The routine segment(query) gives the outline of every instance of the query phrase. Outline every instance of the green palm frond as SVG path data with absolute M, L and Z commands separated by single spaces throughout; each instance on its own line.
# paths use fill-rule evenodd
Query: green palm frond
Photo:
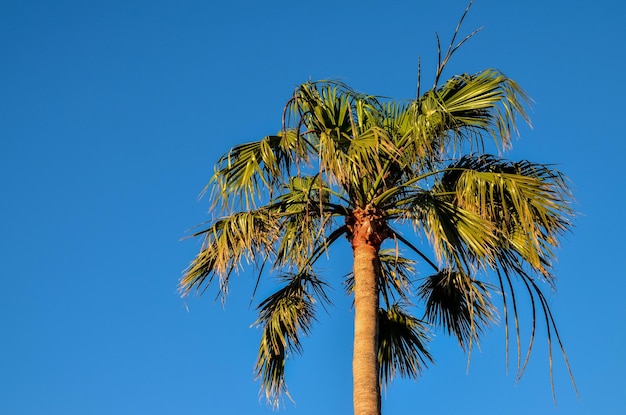
M 295 130 L 280 131 L 277 135 L 267 136 L 259 141 L 246 143 L 233 147 L 230 152 L 220 158 L 216 164 L 215 171 L 205 189 L 211 192 L 211 198 L 214 202 L 214 207 L 219 206 L 223 210 L 229 210 L 236 206 L 241 206 L 245 209 L 251 209 L 256 206 L 256 202 L 267 192 L 272 193 L 276 185 L 280 184 L 285 176 L 289 174 L 292 164 L 307 162 L 310 149 L 305 141 L 301 139 Z M 234 201 L 231 197 L 235 197 Z
M 485 136 L 492 137 L 498 148 L 505 149 L 510 147 L 512 136 L 517 133 L 516 116 L 521 116 L 525 121 L 529 121 L 524 108 L 529 99 L 515 82 L 500 72 L 493 69 L 488 69 L 472 75 L 466 74 L 453 77 L 440 87 L 429 91 L 414 101 L 407 111 L 412 122 L 402 124 L 404 130 L 402 134 L 404 154 L 413 160 L 414 171 L 433 170 L 450 152 L 455 153 L 463 148 L 462 144 L 468 144 L 471 149 L 483 150 Z
M 500 236 L 495 255 L 490 259 L 492 263 L 501 262 L 499 258 L 502 251 L 514 251 L 538 273 L 550 280 L 550 260 L 553 256 L 553 249 L 558 246 L 559 237 L 569 229 L 572 211 L 569 205 L 570 194 L 562 174 L 543 165 L 525 161 L 515 163 L 504 161 L 489 155 L 467 156 L 452 164 L 442 179 L 443 186 L 456 192 L 456 202 L 465 209 L 472 211 L 494 224 Z
M 525 121 L 529 122 L 524 106 L 529 100 L 517 83 L 498 71 L 492 69 L 488 69 L 473 75 L 466 74 L 450 78 L 437 92 L 444 112 L 452 130 L 456 133 L 463 129 L 489 133 L 494 139 L 496 144 L 505 149 L 510 147 L 512 135 L 516 133 L 516 115 L 522 116 Z
M 329 202 L 331 190 L 322 182 L 317 181 L 314 177 L 294 177 L 280 189 L 283 193 L 272 203 L 256 210 L 242 211 L 219 219 L 203 230 L 191 235 L 204 237 L 202 249 L 186 270 L 180 282 L 180 290 L 185 296 L 194 289 L 201 290 L 210 284 L 216 275 L 220 277 L 219 290 L 221 295 L 226 294 L 231 274 L 240 270 L 246 264 L 261 264 L 273 259 L 275 268 L 281 268 L 288 264 L 294 269 L 310 267 L 313 258 L 319 254 L 319 243 L 330 243 L 327 239 L 336 225 L 332 218 L 343 211 L 341 206 Z
M 272 404 L 277 406 L 283 393 L 288 395 L 284 369 L 286 360 L 294 353 L 299 354 L 303 351 L 300 339 L 301 335 L 308 335 L 312 324 L 315 320 L 315 304 L 319 301 L 325 304 L 330 303 L 325 291 L 326 284 L 312 273 L 287 274 L 283 278 L 286 282 L 285 286 L 259 304 L 259 317 L 254 325 L 263 329 L 258 356 L 255 368 L 257 378 L 261 380 L 266 399 Z
M 356 136 L 371 125 L 370 120 L 378 117 L 381 112 L 382 106 L 378 99 L 373 96 L 359 93 L 341 81 L 333 80 L 323 80 L 314 82 L 307 82 L 296 88 L 293 98 L 288 102 L 285 111 L 287 118 L 285 124 L 288 128 L 296 128 L 306 134 L 312 133 L 317 134 L 338 130 L 347 136 Z
M 381 384 L 388 386 L 396 376 L 415 379 L 420 376 L 428 364 L 433 362 L 433 358 L 425 346 L 430 340 L 429 330 L 426 324 L 408 313 L 400 304 L 395 304 L 386 309 L 379 309 L 379 345 L 378 358 Z
M 339 82 L 320 82 L 308 82 L 299 86 L 294 93 L 294 97 L 288 104 L 287 110 L 293 118 L 291 122 L 293 126 L 304 127 L 306 132 L 313 132 L 318 133 L 336 131 L 340 133 L 336 138 L 340 139 L 349 136 L 352 130 L 351 115 L 351 101 L 355 95 L 354 91 L 346 85 Z M 347 145 L 347 141 L 342 144 Z
M 192 236 L 203 236 L 204 240 L 201 250 L 185 271 L 179 283 L 180 290 L 183 295 L 187 295 L 194 289 L 199 290 L 211 283 L 215 275 L 220 277 L 219 290 L 222 295 L 226 295 L 230 275 L 241 268 L 244 263 L 254 263 L 258 260 L 262 262 L 268 258 L 280 230 L 278 217 L 275 213 L 265 207 L 257 210 L 240 212 L 220 219 L 204 230 L 197 232 Z
M 358 93 L 341 83 L 334 81 L 322 81 L 303 84 L 297 89 L 294 97 L 288 105 L 287 111 L 290 115 L 288 127 L 298 130 L 310 145 L 316 149 L 320 173 L 330 185 L 339 185 L 355 204 L 363 208 L 375 192 L 372 188 L 372 183 L 380 184 L 379 172 L 385 168 L 387 160 L 398 156 L 399 152 L 387 130 L 383 126 L 386 118 L 381 116 L 383 108 L 376 98 Z
M 327 239 L 332 230 L 337 227 L 333 217 L 346 214 L 345 207 L 330 201 L 332 197 L 338 197 L 326 182 L 322 180 L 319 175 L 313 176 L 293 176 L 281 189 L 283 193 L 277 198 L 272 206 L 280 211 L 280 241 L 277 245 L 275 267 L 291 266 L 303 270 L 311 261 L 313 253 L 321 243 L 330 243 Z
M 478 345 L 480 336 L 489 325 L 498 319 L 490 299 L 489 286 L 461 271 L 449 269 L 445 269 L 427 278 L 418 291 L 419 297 L 425 302 L 425 318 L 429 323 L 441 328 L 449 335 L 456 337 L 460 346 L 467 350 L 471 349 L 473 345 Z
M 494 256 L 494 251 L 498 243 L 498 236 L 494 224 L 471 210 L 459 205 L 448 192 L 441 192 L 435 189 L 433 190 L 415 192 L 413 197 L 408 200 L 409 204 L 406 213 L 408 218 L 412 220 L 417 229 L 423 229 L 433 246 L 438 262 L 465 268 L 469 270 L 481 265 L 481 261 Z

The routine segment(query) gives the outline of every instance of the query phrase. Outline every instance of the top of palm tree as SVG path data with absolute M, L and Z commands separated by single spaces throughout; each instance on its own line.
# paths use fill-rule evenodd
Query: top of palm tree
M 474 74 L 456 75 L 440 83 L 440 77 L 451 56 L 474 32 L 454 45 L 460 23 L 445 55 L 440 57 L 433 87 L 414 99 L 400 102 L 357 92 L 343 82 L 328 80 L 300 84 L 285 105 L 280 131 L 256 141 L 235 146 L 218 160 L 206 190 L 217 218 L 193 235 L 205 238 L 202 249 L 186 271 L 179 285 L 183 294 L 205 289 L 217 277 L 219 293 L 226 295 L 230 277 L 249 264 L 257 264 L 260 276 L 267 271 L 285 280 L 282 289 L 260 303 L 258 325 L 264 329 L 256 368 L 268 398 L 275 401 L 285 391 L 284 362 L 291 354 L 301 351 L 300 334 L 308 334 L 314 321 L 316 303 L 329 304 L 325 291 L 327 283 L 314 267 L 319 258 L 345 236 L 355 245 L 355 223 L 370 225 L 367 242 L 379 246 L 385 239 L 394 242 L 391 250 L 380 251 L 379 287 L 383 304 L 379 315 L 381 380 L 388 383 L 396 374 L 415 377 L 432 358 L 426 347 L 430 328 L 438 328 L 457 338 L 461 346 L 469 351 L 489 324 L 497 319 L 490 293 L 502 294 L 507 338 L 511 312 L 517 340 L 518 376 L 523 373 L 534 339 L 537 315 L 543 315 L 550 345 L 554 337 L 563 349 L 550 308 L 539 284 L 554 284 L 552 265 L 560 236 L 571 227 L 570 193 L 564 175 L 548 166 L 527 161 L 511 162 L 484 152 L 491 140 L 499 154 L 510 148 L 518 117 L 529 122 L 525 109 L 529 100 L 517 84 L 501 72 L 490 68 Z M 520 284 L 531 300 L 532 328 L 527 355 L 522 361 L 516 287 Z M 434 257 L 404 235 L 408 229 L 425 237 L 433 248 Z M 422 303 L 423 319 L 416 318 L 408 311 L 416 301 Z M 414 277 L 417 267 L 432 274 L 417 286 Z M 413 253 L 416 259 L 406 259 L 400 246 Z M 345 280 L 350 293 L 353 277 L 350 273 Z M 496 285 L 487 282 L 488 275 L 495 275 Z

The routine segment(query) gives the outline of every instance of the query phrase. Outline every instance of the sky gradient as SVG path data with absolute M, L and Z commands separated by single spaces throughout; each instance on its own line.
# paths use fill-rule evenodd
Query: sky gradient
M 430 86 L 436 64 L 436 31 L 445 46 L 467 4 L 466 0 L 418 1 L 106 1 L 53 1 L 3 0 L 0 4 L 0 282 L 0 413 L 10 415 L 273 414 L 261 398 L 253 371 L 260 331 L 250 326 L 256 320 L 255 305 L 277 286 L 265 280 L 251 303 L 255 274 L 245 272 L 234 279 L 224 308 L 210 289 L 204 297 L 179 298 L 176 282 L 199 248 L 199 241 L 185 238 L 190 228 L 208 219 L 208 201 L 198 198 L 219 156 L 235 144 L 259 139 L 280 129 L 282 108 L 296 85 L 311 79 L 341 79 L 359 91 L 401 99 L 415 95 L 418 55 L 422 62 L 422 83 Z M 517 385 L 513 360 L 506 371 L 503 325 L 490 329 L 470 365 L 454 340 L 439 334 L 429 346 L 436 362 L 418 381 L 396 380 L 384 396 L 384 414 L 622 414 L 626 412 L 626 358 L 623 352 L 626 329 L 626 263 L 623 240 L 626 187 L 622 181 L 625 138 L 622 130 L 625 64 L 626 6 L 620 0 L 511 2 L 476 0 L 460 34 L 485 27 L 456 54 L 443 77 L 493 67 L 514 78 L 533 99 L 532 130 L 525 125 L 508 158 L 553 163 L 571 179 L 578 213 L 573 232 L 565 237 L 558 255 L 558 292 L 548 296 L 581 394 L 577 399 L 557 349 L 553 362 L 558 405 L 552 401 L 544 331 L 540 330 L 529 368 Z M 304 339 L 304 354 L 288 361 L 287 382 L 295 404 L 287 399 L 279 414 L 351 413 L 352 313 L 338 280 L 350 268 L 348 244 L 327 267 L 334 306 L 320 315 L 311 337 Z

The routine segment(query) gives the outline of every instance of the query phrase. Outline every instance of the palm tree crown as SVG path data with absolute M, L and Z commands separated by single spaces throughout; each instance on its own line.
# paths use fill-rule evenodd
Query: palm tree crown
M 288 357 L 301 351 L 301 336 L 310 333 L 317 305 L 330 303 L 326 293 L 328 281 L 315 269 L 318 259 L 346 237 L 354 251 L 354 270 L 344 278 L 349 293 L 354 295 L 355 321 L 354 380 L 355 414 L 380 413 L 380 383 L 387 384 L 396 376 L 417 377 L 432 359 L 427 347 L 431 329 L 439 329 L 457 338 L 461 347 L 470 351 L 486 327 L 497 318 L 490 294 L 503 295 L 505 325 L 514 322 L 518 348 L 518 373 L 522 374 L 526 359 L 521 359 L 515 287 L 519 286 L 530 296 L 533 315 L 544 315 L 550 342 L 553 336 L 560 342 L 549 306 L 540 288 L 541 281 L 553 285 L 552 263 L 559 238 L 570 226 L 569 190 L 562 174 L 548 166 L 527 161 L 512 162 L 485 153 L 486 140 L 493 140 L 499 152 L 509 149 L 518 118 L 527 119 L 524 107 L 528 99 L 516 83 L 497 70 L 489 69 L 476 73 L 455 76 L 410 101 L 398 102 L 363 94 L 338 81 L 307 82 L 297 87 L 284 108 L 282 128 L 277 134 L 234 147 L 218 161 L 207 189 L 217 219 L 193 236 L 204 237 L 204 244 L 179 283 L 183 294 L 205 289 L 215 278 L 220 293 L 226 295 L 230 277 L 249 264 L 260 265 L 260 277 L 268 272 L 283 280 L 283 287 L 260 303 L 257 324 L 263 328 L 255 371 L 269 400 L 275 403 L 286 390 L 283 368 Z M 406 232 L 425 236 L 432 248 L 432 254 L 406 236 Z M 425 279 L 415 280 L 418 265 Z M 495 276 L 495 285 L 486 282 L 489 275 Z M 423 312 L 421 319 L 413 316 L 419 309 Z M 531 350 L 536 318 L 532 322 Z

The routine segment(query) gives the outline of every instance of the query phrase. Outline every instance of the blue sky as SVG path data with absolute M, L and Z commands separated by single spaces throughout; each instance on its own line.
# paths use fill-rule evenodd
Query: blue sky
M 436 59 L 435 31 L 446 45 L 467 1 L 182 1 L 2 1 L 0 5 L 0 279 L 0 413 L 10 415 L 73 414 L 264 414 L 273 412 L 260 400 L 253 374 L 259 331 L 250 327 L 257 315 L 250 301 L 255 276 L 244 273 L 234 280 L 224 309 L 212 293 L 183 301 L 176 292 L 178 278 L 199 247 L 198 241 L 182 239 L 190 228 L 208 218 L 206 200 L 197 200 L 217 158 L 233 145 L 277 132 L 283 105 L 295 85 L 310 79 L 339 78 L 361 91 L 403 99 L 415 94 L 417 57 L 422 56 L 423 83 L 431 83 Z M 513 365 L 506 376 L 503 327 L 491 329 L 467 372 L 465 357 L 452 339 L 438 335 L 430 349 L 437 362 L 419 381 L 395 381 L 383 402 L 384 413 L 497 414 L 623 414 L 626 410 L 626 358 L 623 352 L 626 328 L 624 225 L 622 214 L 626 196 L 622 169 L 625 146 L 622 128 L 625 62 L 626 6 L 618 0 L 512 2 L 476 0 L 461 33 L 485 26 L 453 59 L 446 75 L 495 67 L 513 78 L 533 97 L 533 129 L 525 128 L 508 157 L 555 164 L 571 178 L 580 214 L 558 253 L 558 293 L 549 297 L 582 397 L 575 396 L 562 360 L 556 354 L 554 368 L 558 405 L 554 407 L 549 384 L 547 352 L 542 331 L 523 381 L 516 385 Z M 295 404 L 287 400 L 281 414 L 351 413 L 351 310 L 337 283 L 329 316 L 322 313 L 302 355 L 289 362 L 287 380 Z M 344 255 L 328 264 L 328 274 L 338 277 L 351 266 Z M 274 287 L 269 280 L 260 287 L 259 299 Z

